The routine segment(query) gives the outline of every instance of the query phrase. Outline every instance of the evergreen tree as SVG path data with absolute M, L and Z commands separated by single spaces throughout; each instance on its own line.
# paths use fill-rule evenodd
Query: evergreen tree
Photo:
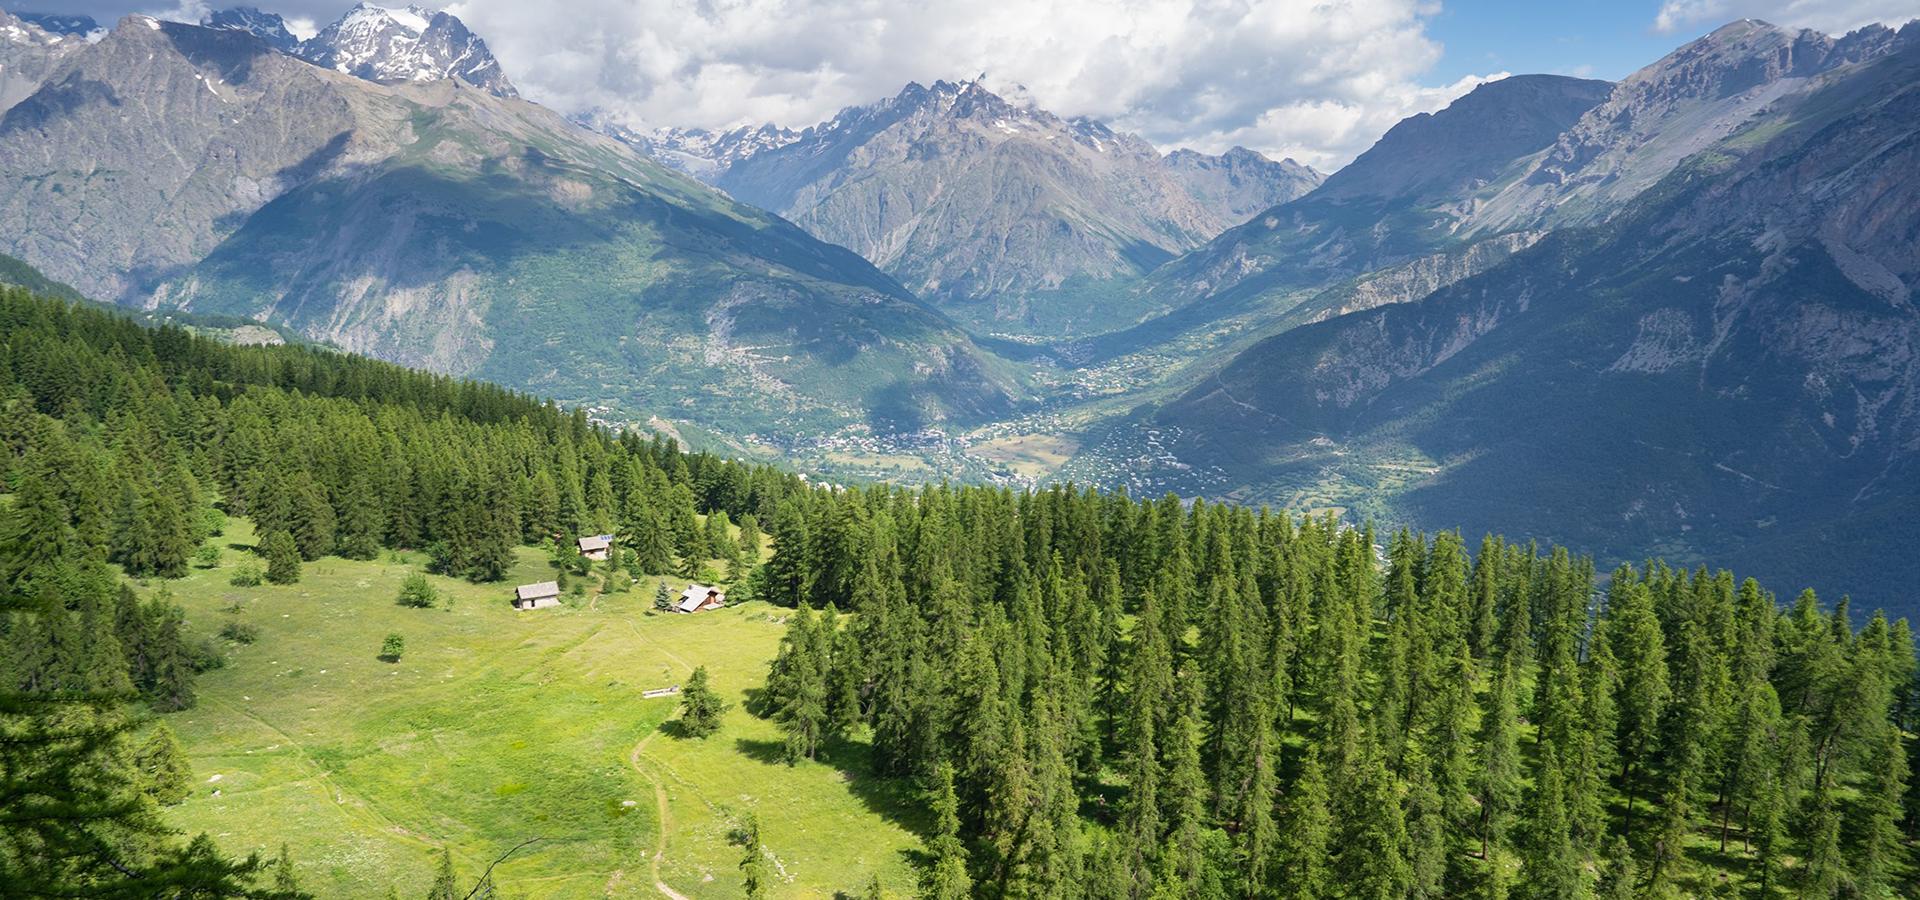
M 1564 791 L 1565 780 L 1560 759 L 1551 743 L 1542 746 L 1526 816 L 1523 861 L 1527 896 L 1541 900 L 1571 900 L 1584 894 L 1579 860 L 1573 844 Z
M 267 561 L 267 580 L 276 584 L 291 584 L 297 582 L 300 576 L 301 558 L 293 539 L 286 531 L 276 531 L 264 535 L 259 547 L 259 552 Z
M 273 866 L 273 887 L 275 891 L 285 895 L 297 894 L 300 890 L 287 844 L 283 842 L 278 856 Z
M 1670 696 L 1665 645 L 1660 623 L 1646 585 L 1639 583 L 1630 569 L 1624 567 L 1613 576 L 1619 594 L 1610 600 L 1608 634 L 1621 669 L 1618 703 L 1620 712 L 1619 757 L 1622 761 L 1621 784 L 1627 800 L 1623 826 L 1625 838 L 1632 841 L 1637 779 L 1657 745 L 1660 723 Z
M 450 852 L 443 847 L 439 854 L 435 877 L 426 900 L 461 900 L 462 896 L 458 889 Z
M 1870 774 L 1861 799 L 1860 845 L 1853 868 L 1855 888 L 1861 897 L 1891 896 L 1897 877 L 1895 873 L 1904 869 L 1908 853 L 1906 839 L 1899 825 L 1909 772 L 1908 755 L 1897 726 L 1889 724 L 1881 728 L 1881 736 L 1874 744 L 1867 770 Z
M 927 870 L 921 896 L 929 900 L 962 900 L 970 895 L 972 885 L 968 872 L 965 848 L 961 840 L 957 798 L 954 787 L 954 771 L 950 765 L 943 764 L 937 769 L 932 804 L 935 820 L 935 829 L 928 848 L 933 861 Z
M 714 733 L 719 729 L 722 716 L 730 706 L 710 689 L 707 670 L 702 666 L 694 669 L 683 689 L 680 703 L 681 725 L 687 735 L 692 737 L 703 738 Z
M 740 830 L 743 848 L 743 855 L 739 866 L 742 871 L 746 896 L 751 900 L 759 900 L 766 897 L 770 878 L 761 841 L 759 822 L 755 813 L 747 812 Z
M 1332 826 L 1326 778 L 1316 749 L 1309 749 L 1301 765 L 1301 770 L 1285 801 L 1284 826 L 1281 831 L 1280 858 L 1282 896 L 1302 900 L 1314 900 L 1335 896 L 1329 865 L 1332 835 Z
M 174 805 L 186 799 L 191 790 L 191 769 L 185 754 L 171 728 L 164 723 L 156 725 L 135 756 L 135 764 L 145 779 L 144 791 L 162 805 Z

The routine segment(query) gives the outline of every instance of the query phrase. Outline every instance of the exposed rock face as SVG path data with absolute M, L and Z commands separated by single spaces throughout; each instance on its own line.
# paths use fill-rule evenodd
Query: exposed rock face
M 1793 31 L 1750 19 L 1724 26 L 1624 79 L 1604 102 L 1590 110 L 1508 186 L 1478 200 L 1467 227 L 1476 231 L 1602 222 L 1685 160 L 1747 125 L 1777 101 L 1804 89 L 1823 73 L 1886 53 L 1895 41 L 1894 32 L 1878 25 L 1838 38 L 1807 30 Z
M 248 30 L 208 28 L 130 16 L 99 44 L 79 44 L 48 82 L 0 119 L 0 248 L 103 300 L 263 318 L 352 350 L 621 410 L 692 419 L 731 433 L 856 422 L 892 427 L 989 413 L 1005 403 L 1013 383 L 995 361 L 889 278 L 847 250 L 826 245 L 764 212 L 733 202 L 614 141 L 577 128 L 544 108 L 452 81 L 375 83 L 282 55 Z M 752 365 L 710 362 L 714 350 L 752 357 Z
M 381 82 L 428 81 L 457 77 L 500 97 L 517 97 L 517 92 L 481 39 L 469 31 L 459 19 L 447 13 L 413 6 L 395 10 L 362 3 L 297 47 L 297 54 L 315 64 L 364 79 Z
M 202 18 L 201 24 L 208 27 L 246 31 L 260 38 L 274 49 L 284 53 L 296 53 L 300 42 L 288 29 L 284 19 L 276 13 L 264 12 L 254 7 L 242 6 L 210 12 Z
M 1906 589 L 1920 573 L 1920 562 L 1895 548 L 1910 540 L 1905 520 L 1920 498 L 1920 181 L 1920 24 L 1829 39 L 1744 23 L 1720 31 L 1631 79 L 1614 98 L 1657 96 L 1672 109 L 1714 108 L 1705 137 L 1629 127 L 1636 116 L 1590 114 L 1542 159 L 1562 158 L 1566 174 L 1619 164 L 1608 179 L 1567 178 L 1567 197 L 1604 201 L 1615 184 L 1648 182 L 1598 227 L 1562 227 L 1498 266 L 1420 299 L 1299 328 L 1256 345 L 1153 420 L 1186 436 L 1172 452 L 1189 465 L 1227 471 L 1226 486 L 1256 484 L 1268 495 L 1324 484 L 1328 467 L 1354 472 L 1357 460 L 1433 459 L 1439 473 L 1395 497 L 1315 496 L 1319 503 L 1361 502 L 1430 527 L 1503 528 L 1630 558 L 1654 548 L 1685 561 L 1710 556 L 1788 587 L 1806 584 L 1913 611 Z M 1729 128 L 1717 102 L 1765 89 L 1769 99 Z M 1602 121 L 1647 138 L 1584 155 Z M 1666 156 L 1683 145 L 1697 150 L 1674 162 Z
M 1079 299 L 1046 301 L 1077 304 L 1082 319 L 1101 315 L 1087 292 L 1138 276 L 1243 218 L 1246 211 L 1299 195 L 1319 183 L 1317 173 L 1289 161 L 1276 163 L 1245 150 L 1218 158 L 1189 153 L 1165 160 L 1145 141 L 1089 120 L 1066 120 L 1029 106 L 1010 102 L 975 82 L 942 82 L 926 87 L 914 83 L 886 102 L 851 108 L 779 146 L 745 155 L 727 167 L 713 182 L 740 200 L 780 213 L 825 240 L 852 248 L 928 298 L 979 322 L 1030 318 L 1038 295 L 1083 292 Z
M 1545 148 L 1609 94 L 1608 82 L 1545 75 L 1514 77 L 1484 84 L 1437 113 L 1416 115 L 1400 122 L 1367 151 L 1311 193 L 1268 209 L 1154 271 L 1126 300 L 1142 319 L 1137 326 L 1089 341 L 1093 362 L 1172 344 L 1183 347 L 1182 359 L 1208 357 L 1244 346 L 1242 336 L 1266 333 L 1353 306 L 1420 298 L 1410 289 L 1427 283 L 1436 288 L 1486 268 L 1514 249 L 1509 237 L 1497 234 L 1460 235 L 1457 224 L 1472 208 L 1472 197 Z M 1405 279 L 1397 285 L 1347 286 L 1349 280 L 1410 265 L 1434 276 Z M 1495 236 L 1500 239 L 1481 249 L 1477 245 Z
M 48 30 L 34 23 L 0 9 L 0 114 L 33 93 L 66 57 L 87 44 L 83 37 Z

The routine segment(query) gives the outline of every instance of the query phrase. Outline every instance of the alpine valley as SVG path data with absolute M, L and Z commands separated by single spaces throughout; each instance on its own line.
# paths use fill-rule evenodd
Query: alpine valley
M 64 0 L 56 10 L 0 12 L 0 900 L 854 900 L 1890 900 L 1920 897 L 1920 147 L 1920 22 L 1881 21 L 1901 0 L 1683 0 L 1605 5 L 1255 0 L 1125 3 L 490 0 L 312 14 L 332 0 L 119 16 L 144 0 Z M 1421 82 L 1505 54 L 1620 80 L 1548 73 Z M 1836 34 L 1700 15 L 1765 5 L 1799 21 L 1880 22 Z
M 1920 24 L 1832 35 L 1737 20 L 1615 82 L 1522 74 L 1485 83 L 1436 112 L 1409 117 L 1332 175 L 1236 146 L 1218 155 L 1156 145 L 1104 122 L 1049 113 L 1025 89 L 980 78 L 917 83 L 819 122 L 681 128 L 596 109 L 556 112 L 524 98 L 481 37 L 445 11 L 360 5 L 302 40 L 273 11 L 220 9 L 195 22 L 0 13 L 0 251 L 92 299 L 149 313 L 259 322 L 298 339 L 552 397 L 609 422 L 657 428 L 690 444 L 846 480 L 1074 483 L 1320 510 L 1425 529 L 1497 530 L 1588 549 L 1603 560 L 1724 561 L 1759 576 L 1897 605 L 1920 574 L 1912 512 L 1920 502 L 1920 186 Z

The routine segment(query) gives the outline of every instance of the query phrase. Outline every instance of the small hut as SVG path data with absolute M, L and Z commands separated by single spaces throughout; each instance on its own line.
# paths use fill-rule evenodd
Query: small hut
M 580 554 L 587 559 L 597 561 L 603 561 L 608 558 L 610 546 L 613 539 L 613 535 L 594 535 L 580 538 L 576 541 Z
M 556 581 L 548 581 L 524 585 L 516 588 L 513 604 L 516 609 L 525 610 L 560 606 L 560 589 Z

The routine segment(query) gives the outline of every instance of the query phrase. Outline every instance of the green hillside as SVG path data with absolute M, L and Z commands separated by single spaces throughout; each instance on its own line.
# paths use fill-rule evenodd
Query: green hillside
M 186 611 L 188 628 L 210 635 L 233 622 L 258 628 L 253 644 L 223 643 L 230 662 L 198 680 L 199 705 L 169 718 L 193 763 L 194 793 L 167 818 L 188 833 L 207 831 L 230 853 L 272 852 L 288 841 L 304 888 L 322 898 L 376 897 L 392 885 L 404 896 L 425 896 L 438 848 L 450 848 L 458 871 L 470 878 L 515 844 L 538 838 L 495 870 L 508 894 L 544 897 L 655 897 L 655 878 L 689 897 L 737 897 L 739 849 L 729 839 L 742 811 L 754 809 L 781 873 L 781 896 L 828 897 L 863 887 L 875 873 L 904 894 L 913 882 L 907 852 L 918 846 L 919 813 L 887 787 L 846 780 L 829 764 L 789 767 L 770 750 L 781 740 L 777 727 L 742 710 L 747 690 L 763 681 L 788 611 L 757 603 L 691 616 L 652 612 L 655 578 L 613 594 L 593 590 L 557 609 L 515 611 L 509 585 L 553 578 L 544 555 L 524 547 L 503 583 L 480 585 L 434 576 L 442 606 L 415 610 L 395 603 L 403 579 L 424 564 L 420 554 L 390 554 L 365 562 L 330 558 L 307 565 L 298 584 L 233 587 L 228 580 L 250 558 L 253 530 L 237 519 L 213 543 L 230 547 L 222 564 L 164 584 Z M 644 690 L 684 683 L 693 666 L 705 666 L 733 708 L 719 733 L 701 741 L 662 727 L 676 710 L 677 698 L 641 699 Z M 375 658 L 388 633 L 404 635 L 407 651 L 396 664 Z

